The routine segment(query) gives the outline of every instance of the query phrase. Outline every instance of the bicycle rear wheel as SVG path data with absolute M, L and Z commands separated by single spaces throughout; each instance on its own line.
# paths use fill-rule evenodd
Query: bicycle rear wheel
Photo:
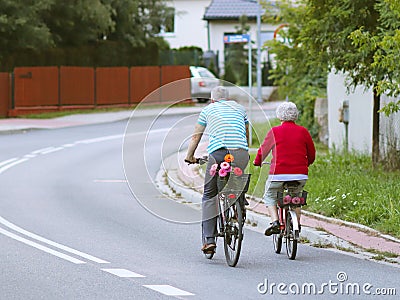
M 237 201 L 229 207 L 224 210 L 225 217 L 224 240 L 224 248 L 226 260 L 229 266 L 235 267 L 239 259 L 240 254 L 241 250 L 241 246 L 243 237 L 243 213 L 239 203 Z
M 293 224 L 292 215 L 288 212 L 286 216 L 286 248 L 289 259 L 294 260 L 296 256 L 297 252 L 297 238 L 294 231 L 293 226 Z

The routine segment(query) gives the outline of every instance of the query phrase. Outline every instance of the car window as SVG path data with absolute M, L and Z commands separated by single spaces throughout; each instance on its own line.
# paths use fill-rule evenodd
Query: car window
M 201 77 L 211 78 L 215 78 L 215 77 L 209 70 L 205 69 L 200 69 L 202 70 L 198 70 L 199 73 Z

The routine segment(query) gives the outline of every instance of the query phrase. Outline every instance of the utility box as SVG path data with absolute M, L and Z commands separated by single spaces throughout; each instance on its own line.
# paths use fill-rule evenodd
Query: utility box
M 344 100 L 342 103 L 341 107 L 339 109 L 339 119 L 338 117 L 339 122 L 341 122 L 347 124 L 349 123 L 349 100 Z

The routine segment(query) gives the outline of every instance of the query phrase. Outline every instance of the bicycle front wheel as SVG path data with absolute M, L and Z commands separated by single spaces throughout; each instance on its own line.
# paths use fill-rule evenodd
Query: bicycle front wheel
M 229 266 L 235 267 L 239 259 L 240 254 L 241 250 L 241 246 L 243 237 L 243 213 L 240 205 L 237 201 L 224 211 L 225 217 L 224 240 L 224 248 L 226 260 Z
M 282 243 L 282 236 L 279 232 L 279 234 L 273 234 L 273 244 L 275 253 L 279 254 L 281 253 Z
M 292 215 L 288 212 L 286 216 L 286 248 L 289 259 L 294 260 L 296 256 L 297 252 L 297 238 L 294 231 L 293 224 Z

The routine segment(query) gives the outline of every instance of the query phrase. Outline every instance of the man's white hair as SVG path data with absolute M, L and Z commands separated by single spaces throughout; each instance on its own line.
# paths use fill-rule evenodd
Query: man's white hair
M 218 86 L 214 88 L 213 88 L 211 92 L 211 99 L 215 101 L 218 101 L 224 99 L 228 100 L 229 96 L 229 92 L 227 88 L 222 86 Z
M 293 121 L 297 120 L 298 116 L 299 116 L 299 112 L 295 103 L 291 102 L 282 102 L 284 103 L 280 104 L 276 110 L 276 115 L 279 120 L 284 121 Z

